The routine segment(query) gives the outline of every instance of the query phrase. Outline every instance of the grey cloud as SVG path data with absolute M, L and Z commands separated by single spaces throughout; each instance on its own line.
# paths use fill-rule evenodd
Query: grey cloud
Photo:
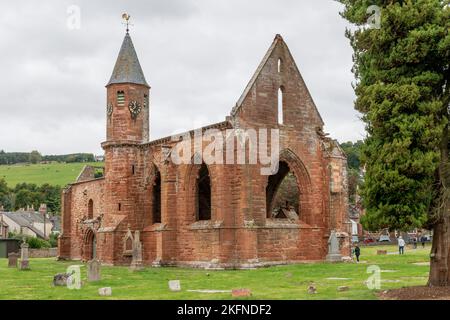
M 0 15 L 1 58 L 0 65 L 3 75 L 0 79 L 0 148 L 12 151 L 37 149 L 44 153 L 90 152 L 101 153 L 100 143 L 105 137 L 105 85 L 111 74 L 124 34 L 124 28 L 120 16 L 125 11 L 132 15 L 131 35 L 148 82 L 151 86 L 151 137 L 156 138 L 221 120 L 230 112 L 272 41 L 275 33 L 281 33 L 289 46 L 302 74 L 325 121 L 327 132 L 341 141 L 361 139 L 365 129 L 353 107 L 354 95 L 351 86 L 351 49 L 344 35 L 346 24 L 338 14 L 340 7 L 335 1 L 314 0 L 254 1 L 221 0 L 123 1 L 52 1 L 48 0 L 36 1 L 28 0 L 4 4 Z M 67 7 L 74 4 L 81 8 L 81 30 L 67 29 Z

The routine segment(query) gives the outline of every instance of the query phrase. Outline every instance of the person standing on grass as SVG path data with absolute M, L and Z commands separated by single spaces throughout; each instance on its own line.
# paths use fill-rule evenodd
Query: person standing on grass
M 426 239 L 425 236 L 422 236 L 421 239 L 422 248 L 425 248 L 425 243 Z
M 415 236 L 413 239 L 413 248 L 416 249 L 417 249 L 417 240 Z
M 357 243 L 356 245 L 355 243 L 354 253 L 356 257 L 358 263 L 360 260 L 359 261 L 360 252 L 360 248 Z
M 399 254 L 402 255 L 404 254 L 404 250 L 405 242 L 403 238 L 401 237 L 403 236 L 399 236 L 398 240 Z

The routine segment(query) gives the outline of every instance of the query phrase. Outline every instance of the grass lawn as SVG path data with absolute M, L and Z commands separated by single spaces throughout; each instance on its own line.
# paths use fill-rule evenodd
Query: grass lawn
M 127 267 L 102 267 L 102 280 L 97 282 L 86 282 L 86 266 L 81 267 L 83 285 L 80 290 L 52 286 L 53 276 L 57 273 L 64 272 L 68 266 L 79 262 L 59 262 L 52 259 L 31 259 L 30 263 L 31 271 L 22 271 L 7 267 L 7 259 L 0 259 L 0 299 L 231 299 L 231 293 L 217 293 L 211 294 L 190 292 L 186 290 L 199 289 L 230 290 L 240 288 L 248 288 L 252 290 L 252 299 L 376 299 L 376 291 L 368 289 L 364 282 L 368 279 L 367 266 L 378 265 L 381 269 L 381 290 L 426 284 L 429 266 L 417 265 L 412 263 L 429 261 L 429 249 L 407 250 L 405 255 L 376 255 L 376 249 L 386 249 L 390 252 L 396 252 L 396 246 L 384 246 L 382 247 L 362 247 L 361 263 L 343 263 L 335 264 L 323 263 L 280 266 L 251 270 L 209 271 L 205 270 L 169 267 L 165 268 L 150 268 L 137 272 L 130 272 Z M 181 280 L 182 292 L 171 292 L 168 288 L 168 280 Z M 97 288 L 111 286 L 113 295 L 109 297 L 99 297 Z M 317 294 L 307 294 L 307 287 L 312 280 L 317 288 Z M 338 286 L 349 286 L 350 290 L 342 292 L 337 291 Z M 347 279 L 329 279 L 327 278 L 349 278 Z
M 103 166 L 103 163 L 97 162 L 93 163 L 62 163 L 40 164 L 7 165 L 0 165 L 0 179 L 4 178 L 9 187 L 15 187 L 16 184 L 25 182 L 40 185 L 47 183 L 54 185 L 64 186 L 69 183 L 74 182 L 85 165 Z

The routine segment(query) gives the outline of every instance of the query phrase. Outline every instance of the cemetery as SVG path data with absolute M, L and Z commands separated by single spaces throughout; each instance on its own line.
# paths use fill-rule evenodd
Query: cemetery
M 95 260 L 84 263 L 77 261 L 58 261 L 54 258 L 26 258 L 26 246 L 22 246 L 21 252 L 11 255 L 9 259 L 0 258 L 0 299 L 137 299 L 256 299 L 312 299 L 316 300 L 329 299 L 362 299 L 367 300 L 393 298 L 390 290 L 406 287 L 426 285 L 429 272 L 429 247 L 414 249 L 408 247 L 405 251 L 405 255 L 398 255 L 396 246 L 362 247 L 360 263 L 352 262 L 337 262 L 304 263 L 246 270 L 210 270 L 174 267 L 147 267 L 142 266 L 137 269 L 128 266 L 105 266 Z M 67 279 L 74 275 L 66 275 L 69 266 L 80 266 L 81 284 L 80 289 L 67 287 Z M 379 289 L 370 287 L 370 283 L 377 274 L 367 271 L 374 266 L 379 267 Z M 377 250 L 384 250 L 388 254 L 378 254 Z M 23 270 L 22 266 L 27 266 L 28 270 Z M 140 257 L 138 252 L 135 259 Z

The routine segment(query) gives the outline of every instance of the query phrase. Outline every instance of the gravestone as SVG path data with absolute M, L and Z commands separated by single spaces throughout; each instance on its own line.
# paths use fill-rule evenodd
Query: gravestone
M 112 288 L 110 287 L 102 287 L 104 288 L 100 288 L 99 287 L 98 292 L 100 296 L 111 296 L 112 294 Z
M 340 254 L 340 250 L 339 241 L 337 237 L 336 232 L 335 230 L 332 230 L 328 241 L 328 253 L 326 257 L 326 260 L 330 262 L 338 262 L 342 261 L 342 255 Z
M 101 280 L 101 276 L 100 269 L 101 265 L 99 261 L 100 260 L 94 259 L 87 262 L 87 277 L 88 281 L 97 281 Z
M 28 252 L 29 245 L 24 241 L 21 245 L 21 255 L 20 266 L 20 270 L 28 270 L 29 268 L 29 250 Z
M 140 241 L 140 233 L 139 231 L 135 231 L 135 233 L 132 248 L 132 261 L 130 267 L 131 270 L 134 271 L 142 270 L 143 269 L 142 256 L 142 245 Z
M 233 289 L 232 292 L 232 297 L 250 297 L 252 294 L 250 289 Z
M 172 291 L 181 291 L 181 285 L 179 280 L 171 280 L 168 282 L 169 288 Z
M 13 253 L 9 253 L 8 256 L 8 267 L 11 268 L 17 268 L 18 264 L 18 260 L 19 254 L 15 252 Z
M 307 289 L 308 294 L 316 294 L 317 292 L 317 291 L 316 287 L 312 284 L 311 283 L 308 287 L 308 291 Z
M 377 255 L 387 255 L 387 250 L 377 250 Z
M 69 278 L 72 275 L 68 273 L 58 273 L 60 274 L 56 274 L 53 279 L 53 285 L 56 286 L 66 286 Z
M 337 289 L 337 291 L 341 292 L 348 291 L 349 291 L 350 288 L 347 286 L 339 286 Z

